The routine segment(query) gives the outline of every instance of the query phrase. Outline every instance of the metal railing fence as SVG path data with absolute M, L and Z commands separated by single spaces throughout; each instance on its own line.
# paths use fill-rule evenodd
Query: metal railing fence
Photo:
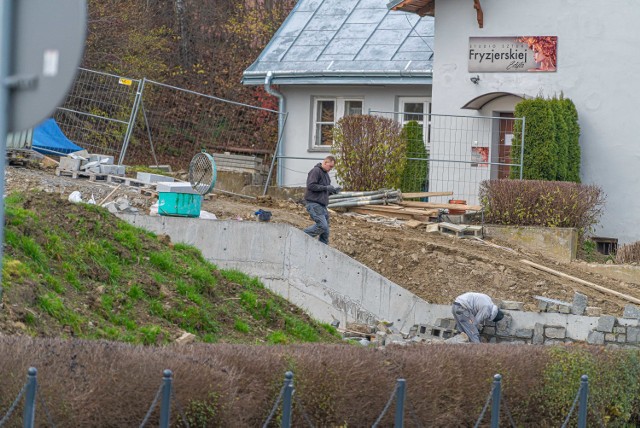
M 281 388 L 267 417 L 261 427 L 266 428 L 271 425 L 275 417 L 279 416 L 281 428 L 290 428 L 294 423 L 294 410 L 297 410 L 300 423 L 310 427 L 316 426 L 302 402 L 302 398 L 295 394 L 294 375 L 292 371 L 287 371 Z M 38 388 L 37 369 L 31 366 L 28 370 L 27 379 L 11 404 L 0 419 L 0 427 L 5 426 L 24 397 L 23 414 L 23 428 L 34 428 L 36 420 L 36 403 L 40 403 L 47 418 L 47 425 L 55 427 L 55 423 Z M 139 427 L 147 426 L 159 403 L 160 407 L 158 418 L 160 428 L 170 427 L 172 405 L 178 412 L 182 426 L 189 427 L 189 422 L 186 413 L 177 398 L 173 386 L 173 374 L 171 370 L 164 370 L 162 381 Z M 430 425 L 422 423 L 408 399 L 405 379 L 399 378 L 386 403 L 371 426 L 375 428 L 385 422 L 385 426 L 391 426 L 391 421 L 385 417 L 395 401 L 395 411 L 393 417 L 393 427 L 403 428 L 405 424 L 405 412 L 410 414 L 412 425 L 419 427 Z M 502 389 L 502 375 L 496 374 L 493 378 L 492 385 L 484 405 L 473 428 L 479 427 L 485 418 L 486 413 L 490 409 L 490 428 L 499 428 L 501 414 L 505 413 L 511 428 L 517 427 L 510 409 L 507 404 Z M 589 417 L 588 399 L 589 393 L 588 377 L 582 374 L 578 390 L 569 411 L 562 423 L 562 428 L 567 427 L 577 407 L 577 428 L 586 428 Z M 590 419 L 604 427 L 603 419 L 594 408 Z
M 415 175 L 403 178 L 404 182 L 412 187 L 412 191 L 453 192 L 451 199 L 464 200 L 469 204 L 479 204 L 478 193 L 480 183 L 485 179 L 509 178 L 513 169 L 522 179 L 522 155 L 524 148 L 524 118 L 423 114 L 370 110 L 369 114 L 393 119 L 402 123 L 404 118 L 416 120 L 422 128 L 423 146 L 414 152 L 407 153 L 407 167 Z M 520 154 L 511 153 L 514 126 L 516 122 L 521 122 L 522 136 L 521 134 Z M 446 198 L 432 198 L 436 202 L 446 202 Z
M 80 68 L 73 85 L 62 105 L 55 110 L 54 117 L 60 128 L 67 138 L 91 152 L 111 155 L 117 158 L 121 151 L 130 130 L 135 117 L 135 111 L 140 91 L 141 81 L 107 73 Z

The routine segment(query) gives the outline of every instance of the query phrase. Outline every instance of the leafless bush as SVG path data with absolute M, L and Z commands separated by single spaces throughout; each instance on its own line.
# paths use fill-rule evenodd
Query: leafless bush
M 640 263 L 640 241 L 618 247 L 616 255 L 616 262 L 621 264 L 628 263 Z
M 570 182 L 560 182 L 533 180 L 505 180 L 484 180 L 480 187 L 480 196 L 486 211 L 486 222 L 497 224 L 529 226 L 564 227 L 572 227 L 587 231 L 597 223 L 603 211 L 605 199 L 604 193 L 599 186 L 582 184 Z
M 0 377 L 0 409 L 7 409 L 23 384 L 28 366 L 37 366 L 40 391 L 57 426 L 135 426 L 142 421 L 161 383 L 163 369 L 173 369 L 176 396 L 193 426 L 215 426 L 254 427 L 264 423 L 279 393 L 286 370 L 293 370 L 296 391 L 292 425 L 304 427 L 303 410 L 316 426 L 371 426 L 389 400 L 398 378 L 407 379 L 407 396 L 406 419 L 432 427 L 469 426 L 474 424 L 490 391 L 493 374 L 502 373 L 504 397 L 519 426 L 549 426 L 556 422 L 540 418 L 542 375 L 550 362 L 549 347 L 502 345 L 440 345 L 370 349 L 352 346 L 314 344 L 290 346 L 192 345 L 184 347 L 139 347 L 107 342 L 71 341 L 9 337 L 0 337 Z M 178 406 L 172 406 L 172 426 L 181 426 Z M 394 409 L 392 405 L 380 425 L 393 425 Z M 37 413 L 37 424 L 46 425 L 45 414 L 39 406 Z M 601 363 L 604 368 L 617 351 L 609 351 Z M 157 408 L 148 425 L 158 424 L 159 412 Z M 21 413 L 17 411 L 12 422 L 18 423 Z M 276 426 L 277 416 L 270 425 Z

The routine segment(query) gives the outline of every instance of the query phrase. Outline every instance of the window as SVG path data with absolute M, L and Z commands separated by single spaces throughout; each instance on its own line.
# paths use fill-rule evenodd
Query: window
M 401 97 L 399 100 L 399 111 L 401 112 L 399 120 L 403 126 L 410 121 L 416 121 L 423 126 L 423 133 L 426 149 L 430 149 L 431 115 L 431 104 L 430 99 L 421 97 Z
M 313 117 L 314 118 L 312 142 L 313 147 L 330 147 L 333 143 L 333 128 L 340 119 L 345 116 L 362 114 L 363 110 L 363 101 L 358 99 L 334 98 L 315 98 Z

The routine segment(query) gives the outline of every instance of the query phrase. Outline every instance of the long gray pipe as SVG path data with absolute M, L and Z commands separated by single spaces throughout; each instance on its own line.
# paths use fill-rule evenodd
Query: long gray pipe
M 279 102 L 278 128 L 279 128 L 276 155 L 278 159 L 282 158 L 282 142 L 284 130 L 284 116 L 286 104 L 284 95 L 272 87 L 271 83 L 273 79 L 273 72 L 270 71 L 266 74 L 264 87 L 266 92 L 278 98 Z M 283 181 L 282 173 L 283 169 L 280 161 L 278 160 L 277 167 L 277 176 L 276 180 L 278 186 L 281 186 Z

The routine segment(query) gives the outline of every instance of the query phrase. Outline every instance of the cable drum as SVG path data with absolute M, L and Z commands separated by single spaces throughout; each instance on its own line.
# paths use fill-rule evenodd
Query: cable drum
M 189 168 L 189 180 L 192 187 L 199 194 L 204 195 L 212 191 L 215 185 L 217 177 L 217 170 L 214 158 L 210 155 L 203 151 L 203 152 L 196 154 L 192 159 Z

